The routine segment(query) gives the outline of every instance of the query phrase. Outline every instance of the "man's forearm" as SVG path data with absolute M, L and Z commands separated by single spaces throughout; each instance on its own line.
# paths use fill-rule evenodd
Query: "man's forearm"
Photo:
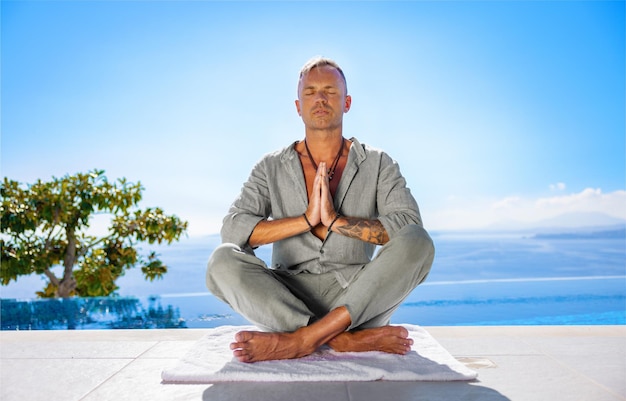
M 301 215 L 300 216 L 285 218 L 277 220 L 262 220 L 256 225 L 248 241 L 248 243 L 252 248 L 276 242 L 311 230 L 310 226 L 306 219 Z
M 359 218 L 340 216 L 331 227 L 331 230 L 348 237 L 359 239 L 366 242 L 378 245 L 383 245 L 389 241 L 389 237 L 387 231 L 379 220 L 369 220 Z
M 272 243 L 304 233 L 312 229 L 308 221 L 304 216 L 300 216 L 285 218 L 277 220 L 262 220 L 255 227 L 247 243 L 252 247 L 256 247 Z M 340 216 L 336 220 L 331 226 L 331 230 L 345 236 L 378 245 L 385 245 L 389 240 L 388 234 L 382 223 L 378 220 L 371 220 L 352 217 Z

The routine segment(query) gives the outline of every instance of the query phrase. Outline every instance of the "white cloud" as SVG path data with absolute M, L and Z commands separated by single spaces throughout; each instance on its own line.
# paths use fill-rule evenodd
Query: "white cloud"
M 512 197 L 507 197 L 499 201 L 495 202 L 492 206 L 493 209 L 507 209 L 509 208 L 518 206 L 524 200 L 518 196 L 510 196 Z
M 549 197 L 533 198 L 517 196 L 511 196 L 496 200 L 491 199 L 467 200 L 454 200 L 450 199 L 437 210 L 423 211 L 427 227 L 431 229 L 459 229 L 482 228 L 497 225 L 506 225 L 513 222 L 522 223 L 533 223 L 552 218 L 568 213 L 600 213 L 617 218 L 626 219 L 626 190 L 621 190 L 605 193 L 599 188 L 587 188 L 580 192 Z M 580 225 L 587 224 L 581 220 Z
M 555 191 L 562 191 L 566 189 L 566 184 L 561 182 L 558 183 L 550 185 L 550 190 Z
M 537 210 L 553 211 L 557 211 L 561 213 L 570 212 L 600 212 L 617 217 L 626 218 L 626 191 L 622 190 L 604 194 L 600 188 L 585 188 L 582 192 L 573 194 L 539 199 L 535 202 Z

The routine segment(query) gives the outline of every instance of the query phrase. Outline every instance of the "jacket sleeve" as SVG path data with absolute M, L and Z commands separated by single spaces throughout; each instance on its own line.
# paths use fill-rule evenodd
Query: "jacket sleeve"
M 422 221 L 417 203 L 406 184 L 406 181 L 402 175 L 398 164 L 384 152 L 381 155 L 377 195 L 378 218 L 385 228 L 391 239 L 400 229 L 409 224 L 416 224 L 423 227 Z
M 271 214 L 271 207 L 266 170 L 264 166 L 264 161 L 262 160 L 255 165 L 248 179 L 244 184 L 240 194 L 231 206 L 228 213 L 224 218 L 221 230 L 222 243 L 233 243 L 243 248 L 248 247 L 248 240 L 255 227 L 260 221 L 268 218 Z

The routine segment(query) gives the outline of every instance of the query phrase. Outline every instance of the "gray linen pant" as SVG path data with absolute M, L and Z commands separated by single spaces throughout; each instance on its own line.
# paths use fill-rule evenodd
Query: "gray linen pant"
M 434 257 L 434 248 L 431 238 L 421 226 L 407 225 L 379 250 L 375 258 L 358 272 L 346 288 L 342 288 L 333 272 L 318 274 L 304 272 L 296 274 L 283 273 L 269 269 L 262 260 L 251 254 L 242 251 L 237 245 L 225 243 L 215 249 L 208 263 L 206 281 L 209 291 L 263 330 L 275 332 L 292 332 L 315 321 L 337 307 L 345 306 L 350 314 L 352 323 L 349 329 L 363 329 L 387 325 L 393 313 L 414 288 L 424 281 L 430 270 Z

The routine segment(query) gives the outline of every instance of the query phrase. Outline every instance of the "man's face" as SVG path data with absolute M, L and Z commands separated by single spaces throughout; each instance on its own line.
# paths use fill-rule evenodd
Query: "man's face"
M 298 90 L 298 100 L 296 100 L 296 106 L 298 113 L 302 118 L 306 128 L 322 130 L 340 128 L 342 124 L 343 114 L 350 109 L 351 101 L 351 97 L 346 94 L 346 88 L 340 73 L 334 68 L 330 66 L 323 66 L 314 68 L 300 80 Z

